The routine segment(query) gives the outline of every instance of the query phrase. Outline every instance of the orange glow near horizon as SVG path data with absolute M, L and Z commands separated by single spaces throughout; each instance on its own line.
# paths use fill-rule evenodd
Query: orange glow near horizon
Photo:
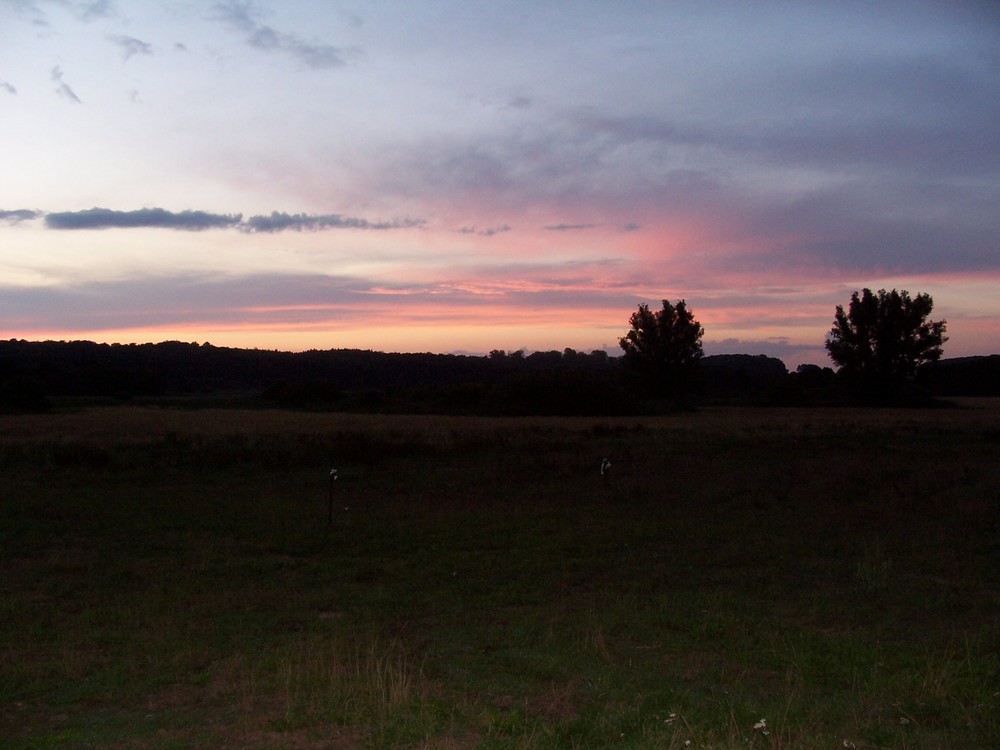
M 1000 350 L 1000 333 L 995 326 L 995 302 L 991 294 L 998 280 L 987 277 L 919 277 L 878 279 L 868 284 L 809 282 L 770 275 L 766 285 L 754 286 L 751 278 L 741 278 L 742 283 L 706 275 L 702 284 L 671 288 L 655 274 L 628 279 L 635 267 L 611 266 L 605 279 L 598 274 L 605 269 L 585 262 L 565 267 L 544 267 L 539 275 L 520 265 L 495 275 L 478 277 L 460 268 L 446 280 L 397 286 L 373 284 L 349 290 L 341 301 L 226 306 L 224 298 L 202 307 L 165 309 L 177 322 L 155 323 L 156 310 L 148 307 L 140 312 L 149 323 L 120 324 L 109 315 L 87 327 L 62 327 L 12 316 L 3 321 L 2 338 L 41 340 L 88 340 L 105 343 L 153 343 L 169 340 L 207 342 L 216 346 L 300 351 L 310 349 L 353 348 L 407 352 L 463 352 L 484 354 L 493 349 L 559 351 L 568 347 L 582 352 L 603 348 L 617 354 L 617 340 L 626 332 L 628 318 L 641 301 L 657 307 L 661 299 L 685 300 L 705 329 L 705 352 L 760 353 L 781 357 L 790 368 L 804 362 L 828 365 L 823 345 L 832 322 L 835 304 L 847 304 L 851 291 L 862 286 L 900 288 L 931 293 L 936 302 L 933 318 L 949 320 L 946 358 Z
M 537 312 L 521 311 L 515 316 L 506 316 L 501 323 L 484 315 L 475 321 L 460 313 L 452 316 L 414 316 L 411 311 L 396 315 L 388 314 L 375 321 L 316 321 L 305 323 L 194 324 L 111 328 L 96 330 L 34 330 L 30 335 L 5 333 L 2 338 L 62 341 L 84 340 L 110 344 L 153 343 L 168 341 L 207 343 L 220 347 L 290 351 L 338 349 L 366 349 L 389 352 L 417 352 L 485 354 L 494 349 L 538 351 L 561 351 L 566 348 L 587 352 L 601 348 L 616 356 L 618 338 L 627 331 L 627 316 L 617 311 L 606 319 L 590 314 L 568 315 L 561 320 L 552 320 L 551 311 L 543 324 Z M 828 325 L 824 322 L 822 326 L 777 323 L 750 331 L 756 342 L 768 341 L 800 348 L 781 356 L 790 370 L 802 363 L 829 365 L 823 346 Z M 993 351 L 1000 351 L 1000 341 L 990 319 L 971 319 L 958 326 L 950 326 L 944 356 L 959 357 L 982 352 L 983 337 L 993 340 Z M 704 316 L 698 318 L 706 326 L 705 347 L 708 355 L 728 340 L 725 350 L 734 353 L 757 353 L 739 346 L 748 330 L 709 322 Z
M 210 344 L 221 347 L 291 351 L 356 348 L 390 352 L 415 352 L 487 354 L 492 349 L 562 350 L 568 347 L 584 351 L 615 345 L 622 332 L 607 330 L 608 335 L 599 341 L 602 328 L 572 329 L 549 325 L 512 328 L 506 325 L 459 325 L 423 323 L 389 328 L 351 326 L 338 328 L 318 323 L 310 326 L 242 326 L 209 325 L 106 329 L 98 331 L 37 331 L 28 339 L 35 341 L 90 341 L 109 344 L 136 344 L 175 341 Z M 588 345 L 588 338 L 597 342 Z M 20 335 L 7 338 L 26 338 Z

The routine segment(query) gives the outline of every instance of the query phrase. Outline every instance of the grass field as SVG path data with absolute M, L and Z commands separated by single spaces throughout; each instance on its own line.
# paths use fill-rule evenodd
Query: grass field
M 1000 740 L 1000 405 L 987 399 L 935 410 L 717 409 L 646 419 L 503 419 L 361 416 L 262 411 L 188 411 L 122 407 L 0 418 L 0 748 L 233 748 L 997 748 Z M 613 462 L 609 482 L 598 474 L 603 455 Z

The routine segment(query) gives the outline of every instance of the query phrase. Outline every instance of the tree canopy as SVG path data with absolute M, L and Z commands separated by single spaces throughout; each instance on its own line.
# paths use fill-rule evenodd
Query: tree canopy
M 674 305 L 663 299 L 661 309 L 654 312 L 645 304 L 640 304 L 629 320 L 630 330 L 618 342 L 624 353 L 625 363 L 634 368 L 678 384 L 681 378 L 696 364 L 703 354 L 701 339 L 705 331 L 687 307 L 684 299 Z
M 840 373 L 854 385 L 871 395 L 887 396 L 896 393 L 923 363 L 937 361 L 942 353 L 942 345 L 946 340 L 946 321 L 930 321 L 929 317 L 933 308 L 931 295 L 920 293 L 913 297 L 905 290 L 880 291 L 876 294 L 866 288 L 860 292 L 854 291 L 847 311 L 842 305 L 837 305 L 834 324 L 825 343 L 831 359 L 840 367 Z

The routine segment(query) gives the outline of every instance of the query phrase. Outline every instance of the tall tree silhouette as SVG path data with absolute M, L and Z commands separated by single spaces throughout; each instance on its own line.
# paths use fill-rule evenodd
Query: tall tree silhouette
M 857 390 L 869 397 L 890 397 L 897 394 L 921 364 L 938 360 L 942 353 L 942 345 L 945 341 L 946 320 L 932 321 L 928 319 L 933 308 L 931 295 L 921 293 L 911 298 L 907 291 L 881 290 L 876 294 L 866 287 L 861 293 L 854 291 L 847 311 L 842 305 L 837 305 L 834 323 L 825 344 L 830 357 L 840 368 L 839 372 Z
M 667 300 L 662 300 L 662 309 L 654 312 L 645 304 L 640 304 L 637 311 L 630 318 L 630 330 L 618 342 L 623 351 L 625 363 L 632 368 L 651 377 L 658 386 L 682 389 L 689 385 L 692 371 L 703 354 L 701 340 L 704 330 L 681 299 L 675 306 Z

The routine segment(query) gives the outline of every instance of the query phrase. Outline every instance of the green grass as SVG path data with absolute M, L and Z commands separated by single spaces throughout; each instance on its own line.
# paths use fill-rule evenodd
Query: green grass
M 996 466 L 1000 404 L 980 400 L 952 410 L 712 410 L 652 419 L 478 419 L 115 408 L 0 420 L 0 747 L 577 748 L 990 748 L 1000 746 L 1000 471 Z M 336 465 L 334 526 L 327 527 L 328 472 Z M 605 454 L 613 463 L 610 483 L 597 472 Z

